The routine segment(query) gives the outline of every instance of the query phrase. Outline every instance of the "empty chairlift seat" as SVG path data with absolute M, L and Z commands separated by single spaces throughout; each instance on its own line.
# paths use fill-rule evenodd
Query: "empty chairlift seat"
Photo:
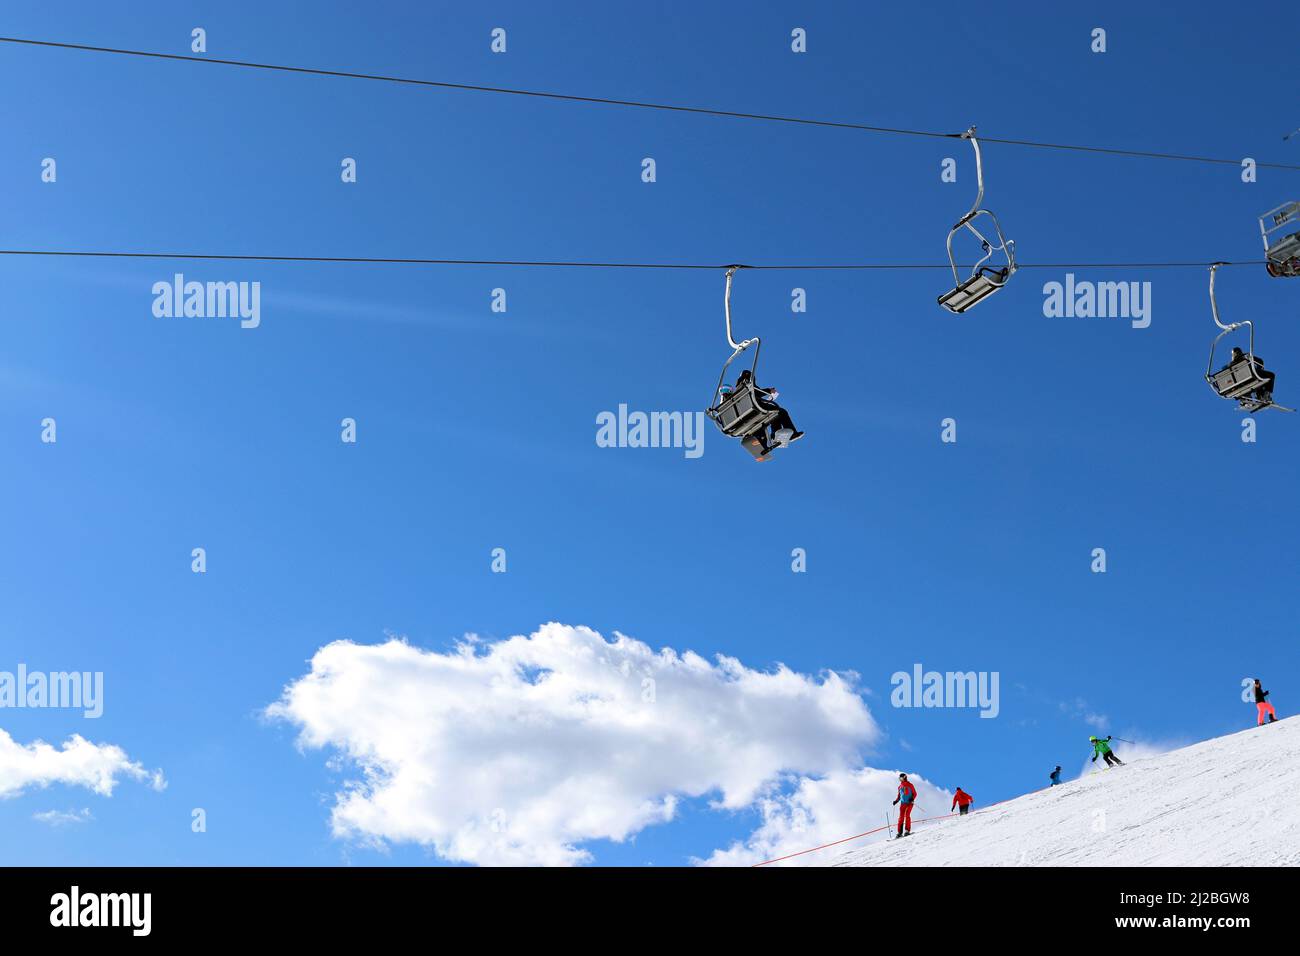
M 959 284 L 953 289 L 938 298 L 938 303 L 951 312 L 960 314 L 1004 286 L 1009 277 L 1009 269 L 1005 268 L 997 269 L 981 268 L 978 272 Z
M 995 214 L 982 207 L 984 188 L 981 151 L 973 126 L 960 136 L 970 141 L 974 150 L 977 185 L 977 195 L 971 208 L 950 230 L 947 239 L 947 251 L 955 288 L 938 297 L 937 302 L 949 312 L 960 314 L 1004 287 L 1016 269 L 1014 241 L 1005 237 Z M 953 249 L 953 238 L 963 231 L 970 233 L 980 244 L 983 255 L 973 266 L 966 279 L 960 277 Z M 996 252 L 1005 263 L 1002 267 L 985 266 Z M 990 235 L 986 236 L 974 224 L 982 218 L 986 229 L 992 227 Z

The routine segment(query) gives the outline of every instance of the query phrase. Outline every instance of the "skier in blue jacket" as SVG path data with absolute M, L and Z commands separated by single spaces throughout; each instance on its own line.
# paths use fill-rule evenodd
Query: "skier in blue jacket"
M 899 782 L 896 799 L 892 803 L 899 806 L 899 814 L 897 828 L 897 837 L 911 836 L 911 814 L 917 795 L 916 787 L 907 778 L 906 773 L 899 773 Z
M 1059 764 L 1049 776 L 1051 782 L 1050 786 L 1055 786 L 1061 783 L 1060 774 L 1061 776 L 1061 768 Z

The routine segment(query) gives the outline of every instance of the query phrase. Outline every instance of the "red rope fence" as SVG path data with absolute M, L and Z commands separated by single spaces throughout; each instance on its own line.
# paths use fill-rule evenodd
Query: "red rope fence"
M 835 841 L 754 864 L 751 867 L 759 867 L 786 860 L 859 839 L 866 836 L 892 829 L 894 825 L 886 825 Z M 916 819 L 913 823 L 931 822 L 960 815 L 957 812 L 943 815 Z M 973 815 L 988 811 L 1002 803 L 1019 797 L 1014 797 L 1001 800 L 975 811 L 971 811 L 968 815 Z M 1036 793 L 1049 788 L 1045 788 L 1029 792 Z

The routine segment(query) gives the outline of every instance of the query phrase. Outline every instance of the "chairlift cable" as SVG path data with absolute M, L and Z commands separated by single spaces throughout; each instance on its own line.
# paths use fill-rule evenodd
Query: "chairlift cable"
M 184 62 L 209 64 L 314 76 L 365 80 L 466 92 L 478 92 L 529 97 L 595 105 L 602 105 L 861 131 L 882 134 L 934 138 L 959 138 L 962 134 L 734 110 L 491 86 L 359 72 L 130 49 L 26 38 L 0 36 L 0 42 L 27 46 Z M 1240 166 L 1241 158 L 1221 158 L 1163 152 L 1047 142 L 1008 138 L 982 137 L 984 142 L 1013 146 L 1156 159 Z M 1256 162 L 1256 167 L 1300 171 L 1300 165 L 1263 162 Z
M 0 249 L 0 256 L 13 256 L 130 259 L 152 259 L 269 262 L 475 266 L 674 270 L 711 270 L 741 269 L 753 271 L 877 271 L 950 270 L 950 263 L 778 263 L 736 264 L 674 262 L 430 258 L 410 257 L 319 256 L 82 250 L 20 249 Z M 1017 269 L 1110 269 L 1205 268 L 1215 263 L 1211 260 L 1144 262 L 1017 263 Z M 1266 260 L 1240 260 L 1217 263 L 1222 266 L 1257 266 L 1266 264 Z

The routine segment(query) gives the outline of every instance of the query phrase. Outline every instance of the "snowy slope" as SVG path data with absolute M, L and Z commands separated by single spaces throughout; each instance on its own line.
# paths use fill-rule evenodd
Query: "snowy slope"
M 970 816 L 917 824 L 912 837 L 846 851 L 828 862 L 840 866 L 1160 866 L 1298 865 L 1300 854 L 1300 718 L 1292 718 L 1176 750 L 1011 800 Z

